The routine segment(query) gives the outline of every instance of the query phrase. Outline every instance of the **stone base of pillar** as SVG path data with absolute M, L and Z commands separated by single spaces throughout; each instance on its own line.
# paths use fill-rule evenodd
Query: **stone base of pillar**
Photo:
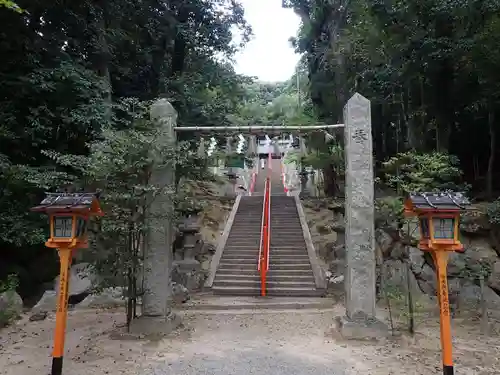
M 336 327 L 338 331 L 344 339 L 353 340 L 380 340 L 388 337 L 390 333 L 387 325 L 381 321 L 375 318 L 363 318 L 351 319 L 346 316 L 336 317 Z
M 150 338 L 157 338 L 159 339 L 169 334 L 176 329 L 181 325 L 182 321 L 180 316 L 172 312 L 168 316 L 164 317 L 150 316 L 141 316 L 131 321 L 130 333 L 134 335 L 139 335 L 143 337 Z

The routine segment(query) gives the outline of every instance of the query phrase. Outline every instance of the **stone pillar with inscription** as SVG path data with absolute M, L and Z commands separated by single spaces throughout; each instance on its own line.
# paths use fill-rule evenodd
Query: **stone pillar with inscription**
M 345 277 L 346 299 L 346 316 L 338 319 L 338 323 L 342 334 L 345 338 L 358 339 L 372 339 L 387 335 L 388 331 L 386 325 L 376 319 L 376 294 L 375 290 L 376 272 L 374 229 L 374 185 L 370 101 L 356 92 L 350 99 L 344 107 L 346 176 L 346 205 L 345 209 L 346 231 L 346 268 Z

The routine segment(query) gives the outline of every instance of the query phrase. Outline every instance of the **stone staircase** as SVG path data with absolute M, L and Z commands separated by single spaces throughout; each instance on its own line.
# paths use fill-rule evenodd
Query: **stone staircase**
M 257 269 L 262 216 L 263 196 L 242 196 L 218 268 L 216 272 L 214 282 L 212 288 L 214 294 L 223 295 L 259 295 L 260 290 L 259 283 L 260 277 Z
M 284 194 L 281 179 L 280 160 L 272 160 L 273 168 L 271 178 L 271 219 L 270 264 L 267 276 L 267 296 L 298 296 L 310 297 L 322 295 L 324 290 L 316 288 L 315 279 L 309 258 L 301 224 L 294 197 L 289 197 Z M 257 270 L 261 229 L 264 182 L 267 174 L 267 168 L 258 173 L 256 184 L 256 194 L 252 196 L 242 196 L 224 249 L 217 269 L 212 287 L 212 291 L 217 295 L 250 296 L 260 296 L 260 274 Z
M 310 262 L 294 197 L 276 195 L 271 197 L 271 233 L 270 256 L 270 265 L 268 275 L 268 295 L 296 296 L 318 296 L 322 294 L 323 290 L 317 289 L 312 268 Z

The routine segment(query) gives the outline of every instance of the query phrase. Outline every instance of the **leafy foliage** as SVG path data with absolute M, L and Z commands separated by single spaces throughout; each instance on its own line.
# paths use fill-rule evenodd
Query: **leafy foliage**
M 407 193 L 412 192 L 429 192 L 447 190 L 462 190 L 466 187 L 460 181 L 462 173 L 459 167 L 457 158 L 448 154 L 438 153 L 425 153 L 406 152 L 397 155 L 389 159 L 384 165 L 386 179 L 389 186 Z
M 485 190 L 490 198 L 494 196 L 494 189 L 499 187 L 498 147 L 494 141 L 500 124 L 496 119 L 500 107 L 498 69 L 500 62 L 498 33 L 500 29 L 499 16 L 500 2 L 472 0 L 452 3 L 441 0 L 419 1 L 415 0 L 395 1 L 380 0 L 368 2 L 360 0 L 337 0 L 328 2 L 320 0 L 286 0 L 283 5 L 291 8 L 301 17 L 302 25 L 294 41 L 297 51 L 303 53 L 308 77 L 308 93 L 320 121 L 341 122 L 343 105 L 356 91 L 371 100 L 371 107 L 375 157 L 377 161 L 387 160 L 395 155 L 409 151 L 450 153 L 460 160 L 458 167 L 464 171 L 464 177 L 477 190 Z
M 242 91 L 240 85 L 248 79 L 236 74 L 230 63 L 233 55 L 249 38 L 251 30 L 245 20 L 241 3 L 230 0 L 212 0 L 189 2 L 178 0 L 163 2 L 148 0 L 141 2 L 108 0 L 101 2 L 84 1 L 69 3 L 19 0 L 15 2 L 2 0 L 0 4 L 0 52 L 2 56 L 0 98 L 0 241 L 3 250 L 0 256 L 0 279 L 13 272 L 19 273 L 21 294 L 36 294 L 43 283 L 53 280 L 57 270 L 56 255 L 42 246 L 47 232 L 47 218 L 29 212 L 29 208 L 39 202 L 45 190 L 68 186 L 87 187 L 104 182 L 106 172 L 115 179 L 116 186 L 107 186 L 108 191 L 116 187 L 119 197 L 126 185 L 118 185 L 118 175 L 126 183 L 133 186 L 131 179 L 140 177 L 139 168 L 152 161 L 140 155 L 153 136 L 147 128 L 143 111 L 148 101 L 163 96 L 168 97 L 178 112 L 180 125 L 198 125 L 230 124 L 226 114 L 235 112 Z M 182 152 L 189 160 L 179 161 L 177 179 L 190 174 L 201 174 L 205 163 L 186 152 Z M 129 165 L 130 177 L 118 169 L 131 163 L 131 157 L 141 161 L 136 165 Z M 105 146 L 118 147 L 110 154 L 103 151 Z M 116 164 L 108 155 L 113 155 L 122 164 Z M 135 154 L 117 154 L 129 149 Z M 36 264 L 46 264 L 41 270 Z M 108 199 L 129 199 L 114 197 Z

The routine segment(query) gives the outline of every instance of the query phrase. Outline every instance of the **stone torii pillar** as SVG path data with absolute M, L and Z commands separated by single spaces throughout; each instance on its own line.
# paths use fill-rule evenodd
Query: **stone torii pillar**
M 388 334 L 387 326 L 376 318 L 376 293 L 375 289 L 376 279 L 375 239 L 374 218 L 374 187 L 372 138 L 370 101 L 356 92 L 350 99 L 344 109 L 344 125 L 346 172 L 346 205 L 345 210 L 346 232 L 346 270 L 345 275 L 346 303 L 346 316 L 337 320 L 343 337 L 357 339 L 377 338 Z
M 175 162 L 161 165 L 153 165 L 151 176 L 151 184 L 161 191 L 154 197 L 146 217 L 147 231 L 145 242 L 144 259 L 144 291 L 141 317 L 132 321 L 131 329 L 135 332 L 167 334 L 180 323 L 179 317 L 172 312 L 172 279 L 171 275 L 173 260 L 172 248 L 174 233 L 173 221 L 174 205 L 171 192 L 175 187 Z M 161 99 L 153 103 L 150 109 L 150 116 L 156 127 L 162 130 L 162 138 L 156 141 L 174 148 L 176 147 L 176 136 L 174 128 L 177 120 L 177 113 L 173 106 L 165 99 Z M 162 155 L 151 155 L 156 158 Z M 151 152 L 155 152 L 153 147 Z

